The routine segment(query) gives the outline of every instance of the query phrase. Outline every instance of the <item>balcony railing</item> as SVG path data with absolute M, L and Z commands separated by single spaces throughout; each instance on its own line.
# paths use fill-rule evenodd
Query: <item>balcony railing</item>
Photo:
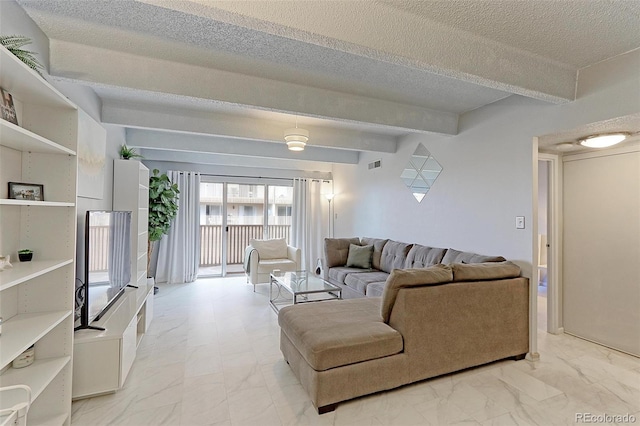
M 229 225 L 227 239 L 227 264 L 243 264 L 244 250 L 249 244 L 249 239 L 260 239 L 264 238 L 263 231 L 263 225 Z M 200 225 L 200 266 L 216 266 L 222 263 L 222 225 Z M 288 242 L 291 225 L 267 225 L 267 234 L 269 238 L 285 238 Z
M 242 265 L 245 249 L 251 239 L 263 239 L 263 225 L 228 225 L 227 247 L 227 265 Z M 217 266 L 222 264 L 222 225 L 200 225 L 200 266 Z M 108 259 L 108 237 L 109 226 L 90 227 L 92 246 L 90 252 L 89 266 L 91 271 L 106 271 Z M 284 225 L 267 225 L 268 238 L 284 238 L 289 241 L 291 224 Z

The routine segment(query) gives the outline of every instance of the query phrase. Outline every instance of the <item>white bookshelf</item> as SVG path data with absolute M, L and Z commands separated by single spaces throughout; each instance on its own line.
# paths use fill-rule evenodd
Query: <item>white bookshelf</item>
M 40 76 L 0 45 L 0 86 L 12 95 L 18 118 L 18 125 L 0 119 L 0 244 L 0 255 L 11 255 L 13 268 L 0 272 L 0 316 L 4 319 L 0 338 L 0 387 L 23 383 L 32 389 L 32 401 L 27 420 L 29 425 L 45 424 L 70 425 L 73 339 L 73 320 L 75 276 L 77 148 L 78 111 L 76 106 Z M 44 201 L 14 200 L 8 197 L 7 182 L 24 182 L 44 185 Z M 11 362 L 31 345 L 35 346 L 35 363 L 20 369 L 11 368 Z M 18 262 L 17 251 L 25 248 L 34 249 L 34 259 L 30 262 Z
M 11 269 L 7 269 L 0 274 L 0 291 L 7 289 L 14 286 L 38 277 L 54 270 L 73 263 L 73 259 L 67 259 L 65 260 L 50 260 L 42 261 L 20 262 L 16 262 Z
M 114 184 L 113 209 L 117 211 L 131 211 L 131 269 L 132 273 L 131 284 L 139 288 L 127 288 L 124 295 L 98 320 L 93 322 L 92 326 L 101 327 L 105 330 L 80 330 L 76 333 L 74 343 L 73 388 L 73 400 L 117 391 L 123 387 L 136 355 L 137 348 L 147 331 L 153 316 L 153 280 L 146 280 L 147 258 L 148 194 L 149 170 L 140 162 L 133 160 L 114 160 Z M 94 367 L 100 365 L 99 369 Z
M 149 169 L 140 162 L 133 160 L 114 160 L 114 177 L 113 210 L 132 211 L 131 234 L 131 250 L 132 274 L 135 278 L 137 285 L 141 287 L 146 284 L 148 227 Z

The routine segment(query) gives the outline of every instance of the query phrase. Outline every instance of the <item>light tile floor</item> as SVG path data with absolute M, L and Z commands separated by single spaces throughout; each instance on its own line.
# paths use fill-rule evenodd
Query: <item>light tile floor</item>
M 318 416 L 307 396 L 279 352 L 279 329 L 275 314 L 268 305 L 266 284 L 255 292 L 242 276 L 224 279 L 203 279 L 187 285 L 162 285 L 155 299 L 155 316 L 148 335 L 144 337 L 125 387 L 117 393 L 73 402 L 72 425 L 413 425 L 553 425 L 574 424 L 578 413 L 619 415 L 632 414 L 640 424 L 640 359 L 566 335 L 553 335 L 539 331 L 540 361 L 504 361 L 342 403 L 333 412 Z

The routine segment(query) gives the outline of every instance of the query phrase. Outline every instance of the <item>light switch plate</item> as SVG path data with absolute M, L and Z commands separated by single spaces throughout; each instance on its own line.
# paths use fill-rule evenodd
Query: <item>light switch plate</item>
M 516 229 L 525 229 L 525 217 L 523 216 L 516 216 Z

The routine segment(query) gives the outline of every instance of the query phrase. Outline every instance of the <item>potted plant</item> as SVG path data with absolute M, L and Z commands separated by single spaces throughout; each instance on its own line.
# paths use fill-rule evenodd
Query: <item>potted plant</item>
M 180 192 L 177 185 L 172 183 L 166 174 L 159 174 L 159 169 L 154 169 L 149 181 L 148 244 L 148 263 L 147 276 L 150 277 L 150 262 L 154 242 L 158 241 L 169 231 L 171 224 L 177 213 L 178 209 L 178 195 Z
M 4 46 L 10 52 L 23 62 L 30 68 L 37 72 L 41 77 L 42 75 L 41 71 L 44 67 L 35 57 L 35 52 L 22 49 L 22 47 L 33 42 L 30 38 L 18 35 L 10 35 L 8 36 L 0 36 L 0 44 Z
M 27 262 L 32 260 L 33 255 L 33 251 L 29 249 L 23 249 L 18 251 L 18 256 L 20 261 L 23 262 Z
M 134 158 L 144 158 L 142 155 L 137 153 L 134 148 L 130 148 L 125 145 L 127 144 L 123 144 L 120 149 L 119 152 L 121 159 L 128 160 Z

